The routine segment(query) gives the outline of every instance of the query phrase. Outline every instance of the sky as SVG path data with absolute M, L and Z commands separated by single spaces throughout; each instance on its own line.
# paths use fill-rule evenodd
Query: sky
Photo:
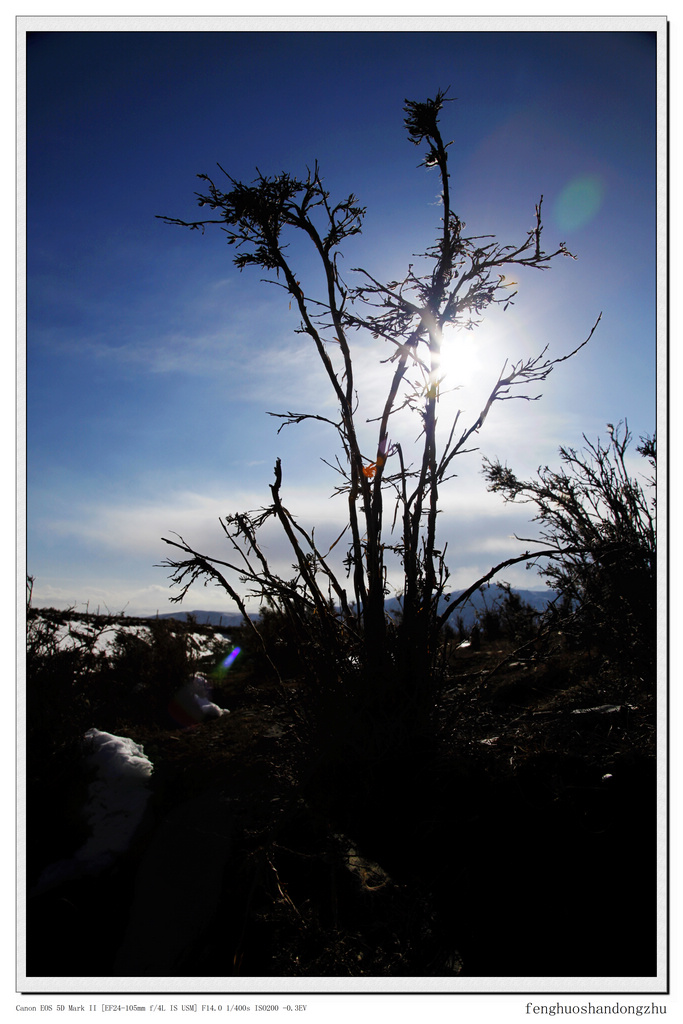
M 26 571 L 34 577 L 33 605 L 145 614 L 177 610 L 162 561 L 173 552 L 160 538 L 178 534 L 206 555 L 228 556 L 218 517 L 268 505 L 275 459 L 283 460 L 283 502 L 322 543 L 331 544 L 344 525 L 344 500 L 333 498 L 335 438 L 316 424 L 279 428 L 269 411 L 333 413 L 329 390 L 284 291 L 263 283 L 260 270 L 237 271 L 220 229 L 192 232 L 164 223 L 157 215 L 197 220 L 198 172 L 223 180 L 218 163 L 237 181 L 286 170 L 299 177 L 317 160 L 333 199 L 355 194 L 367 210 L 362 235 L 348 241 L 343 266 L 348 284 L 359 265 L 382 280 L 403 278 L 414 255 L 432 245 L 439 227 L 438 183 L 403 130 L 403 102 L 450 89 L 440 124 L 449 147 L 452 203 L 470 233 L 512 243 L 524 240 L 542 194 L 545 249 L 565 242 L 577 259 L 557 258 L 551 270 L 515 272 L 518 294 L 509 309 L 486 316 L 478 329 L 449 337 L 449 371 L 460 390 L 443 399 L 440 420 L 461 408 L 463 425 L 475 420 L 506 359 L 566 355 L 587 337 L 600 312 L 603 317 L 589 345 L 529 393 L 541 399 L 497 403 L 477 438 L 477 451 L 459 457 L 456 477 L 442 493 L 440 524 L 453 588 L 467 587 L 495 564 L 526 549 L 513 535 L 536 536 L 528 509 L 508 506 L 486 490 L 481 457 L 498 458 L 524 477 L 542 465 L 559 466 L 558 448 L 606 438 L 606 424 L 628 419 L 634 450 L 640 436 L 656 430 L 656 217 L 656 35 L 639 31 L 455 31 L 430 32 L 48 31 L 28 36 L 26 54 Z M 361 343 L 355 358 L 362 408 L 370 419 L 381 407 L 388 351 L 379 343 Z M 196 584 L 181 607 L 234 611 L 227 594 Z M 292 560 L 283 537 L 270 529 L 263 539 L 273 564 L 285 571 Z M 313 291 L 317 276 L 308 254 L 292 243 L 303 283 Z M 515 586 L 542 588 L 540 577 L 519 567 L 501 575 Z M 416 425 L 398 417 L 392 440 L 414 437 Z M 368 455 L 377 443 L 368 425 Z

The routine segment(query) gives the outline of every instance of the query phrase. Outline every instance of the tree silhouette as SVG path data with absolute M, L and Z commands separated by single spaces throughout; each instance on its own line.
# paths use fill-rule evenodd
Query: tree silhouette
M 180 601 L 196 580 L 216 582 L 236 601 L 256 639 L 259 627 L 249 619 L 238 583 L 277 610 L 300 651 L 301 669 L 319 687 L 344 695 L 359 693 L 376 708 L 383 701 L 391 705 L 393 717 L 413 729 L 429 711 L 438 674 L 440 638 L 446 620 L 470 593 L 505 566 L 543 552 L 528 553 L 495 566 L 460 599 L 440 608 L 449 576 L 446 554 L 437 537 L 440 494 L 453 475 L 453 462 L 484 425 L 494 403 L 512 399 L 537 400 L 526 391 L 588 343 L 600 317 L 585 340 L 569 353 L 552 359 L 545 348 L 536 357 L 504 364 L 478 417 L 462 427 L 459 411 L 443 431 L 437 412 L 446 382 L 441 361 L 445 328 L 471 330 L 489 307 L 500 303 L 506 310 L 517 293 L 502 271 L 520 267 L 546 270 L 557 256 L 573 256 L 562 242 L 549 254 L 542 249 L 542 195 L 536 207 L 533 225 L 518 244 L 500 244 L 492 236 L 470 237 L 451 205 L 447 149 L 438 125 L 447 94 L 440 90 L 432 100 L 405 102 L 405 125 L 410 143 L 422 148 L 422 165 L 440 177 L 441 222 L 435 242 L 412 262 L 402 280 L 382 282 L 364 268 L 355 268 L 356 284 L 349 287 L 341 275 L 339 261 L 344 242 L 361 231 L 365 211 L 353 194 L 336 202 L 325 187 L 317 162 L 304 177 L 258 175 L 249 185 L 235 180 L 218 165 L 228 184 L 222 187 L 203 173 L 204 191 L 196 193 L 199 205 L 217 216 L 191 222 L 163 216 L 164 222 L 199 230 L 218 224 L 235 250 L 234 263 L 241 270 L 253 266 L 268 271 L 301 317 L 298 331 L 309 339 L 319 358 L 337 405 L 334 418 L 311 412 L 278 412 L 282 427 L 312 419 L 333 428 L 341 448 L 328 463 L 339 476 L 335 492 L 346 501 L 347 521 L 343 532 L 325 552 L 282 502 L 283 472 L 277 459 L 270 504 L 259 510 L 228 515 L 220 524 L 234 554 L 219 559 L 199 552 L 181 537 L 163 539 L 183 554 L 166 561 Z M 361 448 L 359 410 L 354 373 L 354 342 L 359 334 L 385 344 L 382 360 L 392 369 L 387 394 L 375 416 L 376 442 L 369 457 Z M 259 542 L 259 529 L 270 519 L 278 520 L 294 555 L 293 575 L 287 578 L 275 572 Z M 312 294 L 288 243 L 298 235 L 316 254 L 324 285 L 322 294 Z M 401 615 L 394 621 L 386 613 L 388 561 L 400 563 L 403 577 Z M 397 412 L 409 409 L 419 429 L 419 444 L 414 451 L 392 432 Z M 344 537 L 346 541 L 345 573 L 334 567 L 332 551 Z

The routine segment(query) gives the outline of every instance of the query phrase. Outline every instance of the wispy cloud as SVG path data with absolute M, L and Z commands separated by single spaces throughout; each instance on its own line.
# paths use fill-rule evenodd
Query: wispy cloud
M 48 580 L 41 581 L 35 597 L 41 603 L 85 601 L 143 607 L 152 612 L 170 597 L 160 563 L 177 553 L 161 540 L 181 535 L 196 551 L 242 566 L 218 521 L 227 514 L 263 508 L 271 503 L 268 489 L 232 488 L 227 496 L 221 482 L 204 480 L 201 491 L 179 491 L 156 484 L 162 498 L 131 494 L 118 500 L 70 497 L 67 512 L 43 517 L 35 529 L 41 543 L 54 552 L 57 547 L 65 561 L 62 571 L 69 582 L 52 591 Z M 468 586 L 495 563 L 520 552 L 522 546 L 514 540 L 513 533 L 528 535 L 528 511 L 504 505 L 499 498 L 486 492 L 476 463 L 472 463 L 470 471 L 454 481 L 441 500 L 440 543 L 448 545 L 447 562 L 452 572 L 452 586 Z M 316 481 L 290 480 L 282 492 L 286 505 L 308 532 L 314 531 L 319 550 L 326 552 L 346 526 L 346 508 L 343 498 L 329 498 L 331 488 Z M 294 557 L 285 535 L 273 518 L 260 531 L 260 542 L 273 570 L 285 576 L 292 575 Z M 229 599 L 212 588 L 209 596 L 200 585 L 186 599 L 185 608 L 210 601 L 218 609 L 229 606 Z M 331 555 L 331 563 L 343 580 L 346 574 L 341 562 L 346 548 L 343 540 Z M 401 577 L 397 567 L 390 567 L 390 584 L 399 588 Z M 128 582 L 127 587 L 116 582 L 123 576 Z M 387 521 L 392 513 L 387 502 Z

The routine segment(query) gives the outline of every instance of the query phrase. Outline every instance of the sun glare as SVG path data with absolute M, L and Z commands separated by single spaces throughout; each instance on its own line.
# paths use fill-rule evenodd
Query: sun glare
M 486 368 L 480 339 L 475 331 L 460 331 L 456 333 L 444 334 L 442 346 L 439 375 L 441 379 L 440 388 L 442 393 L 451 391 L 455 388 L 465 388 L 470 387 L 478 381 Z
M 514 325 L 494 312 L 475 330 L 461 330 L 444 333 L 442 345 L 438 388 L 440 401 L 466 411 L 478 411 L 487 399 L 507 360 L 515 361 L 524 355 L 529 346 L 529 339 L 525 338 L 519 324 Z

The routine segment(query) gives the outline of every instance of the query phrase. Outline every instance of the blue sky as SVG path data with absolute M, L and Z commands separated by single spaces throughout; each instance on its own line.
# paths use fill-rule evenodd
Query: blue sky
M 167 572 L 155 566 L 171 552 L 160 540 L 175 530 L 204 552 L 225 555 L 218 516 L 267 505 L 275 458 L 282 457 L 285 504 L 322 538 L 334 539 L 343 524 L 343 504 L 329 498 L 336 480 L 320 459 L 334 457 L 334 438 L 309 424 L 282 431 L 266 411 L 331 411 L 323 380 L 283 291 L 261 283 L 258 271 L 237 272 L 221 231 L 191 232 L 166 225 L 155 214 L 196 219 L 196 173 L 218 174 L 217 161 L 237 180 L 285 170 L 299 176 L 317 159 L 333 198 L 355 193 L 367 210 L 363 233 L 349 244 L 344 269 L 361 265 L 381 279 L 403 277 L 413 254 L 432 244 L 438 227 L 437 180 L 425 171 L 403 128 L 403 100 L 424 98 L 451 87 L 440 124 L 450 146 L 452 202 L 470 232 L 520 242 L 533 224 L 534 206 L 544 194 L 544 245 L 550 252 L 563 240 L 578 260 L 558 259 L 550 271 L 520 273 L 515 305 L 452 339 L 454 377 L 465 424 L 475 418 L 505 359 L 517 360 L 550 345 L 549 356 L 562 356 L 586 338 L 600 311 L 603 319 L 591 343 L 543 384 L 541 401 L 498 403 L 478 438 L 479 451 L 463 457 L 441 507 L 453 587 L 465 587 L 494 564 L 522 550 L 511 534 L 534 535 L 526 514 L 485 492 L 480 457 L 498 457 L 522 475 L 557 461 L 557 447 L 606 436 L 605 424 L 627 418 L 635 440 L 656 427 L 656 56 L 654 35 L 640 32 L 64 32 L 41 32 L 28 39 L 26 84 L 27 236 L 27 571 L 35 577 L 34 603 L 144 614 L 170 610 Z M 383 349 L 365 346 L 357 353 L 362 402 L 371 417 L 381 401 Z M 196 588 L 185 600 L 184 608 L 231 608 L 219 590 Z M 280 536 L 267 536 L 269 556 L 284 568 L 291 560 Z M 541 586 L 540 580 L 521 569 L 502 577 L 519 586 Z M 302 252 L 301 274 L 314 273 Z

